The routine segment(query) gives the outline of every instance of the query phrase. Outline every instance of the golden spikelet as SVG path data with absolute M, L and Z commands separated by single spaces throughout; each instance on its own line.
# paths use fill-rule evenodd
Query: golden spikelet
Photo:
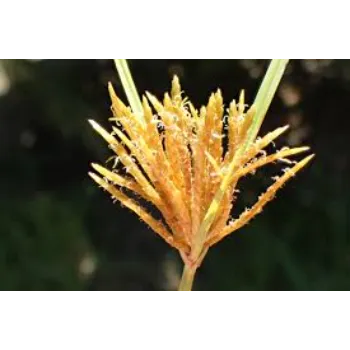
M 270 155 L 262 150 L 288 129 L 288 126 L 276 129 L 246 147 L 247 136 L 256 111 L 253 105 L 246 111 L 244 90 L 241 93 L 238 102 L 232 101 L 225 116 L 222 94 L 220 90 L 210 96 L 207 106 L 197 111 L 190 102 L 183 98 L 179 80 L 175 75 L 170 94 L 166 93 L 162 102 L 148 92 L 142 99 L 143 116 L 136 116 L 117 96 L 111 84 L 108 87 L 112 102 L 113 122 L 112 132 L 108 132 L 95 122 L 90 120 L 91 125 L 105 140 L 124 166 L 125 174 L 117 173 L 97 164 L 91 164 L 96 173 L 88 173 L 96 183 L 110 193 L 113 199 L 119 201 L 134 212 L 169 244 L 179 250 L 181 256 L 186 264 L 198 267 L 210 247 L 254 218 L 273 197 L 279 188 L 307 164 L 314 157 L 311 155 L 296 163 L 289 160 L 291 156 L 307 151 L 309 147 L 284 148 Z M 255 205 L 241 214 L 236 220 L 230 220 L 230 212 L 235 199 L 235 194 L 240 179 L 261 167 L 276 161 L 281 161 L 294 164 L 292 168 L 286 170 L 259 198 Z M 154 219 L 137 201 L 121 191 L 123 188 L 152 203 L 162 215 L 164 222 Z M 224 138 L 228 138 L 226 152 L 224 146 Z

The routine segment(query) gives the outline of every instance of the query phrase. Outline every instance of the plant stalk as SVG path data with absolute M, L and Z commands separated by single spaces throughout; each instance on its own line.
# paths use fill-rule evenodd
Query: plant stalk
M 272 101 L 287 66 L 289 59 L 272 59 L 267 71 L 261 84 L 253 104 L 255 106 L 256 110 L 252 124 L 248 132 L 247 138 L 241 150 L 242 153 L 247 150 L 257 136 L 268 109 Z
M 129 68 L 126 59 L 114 59 L 115 64 L 120 78 L 125 92 L 131 108 L 134 114 L 141 118 L 143 117 L 143 110 L 140 98 L 135 85 Z
M 193 267 L 190 266 L 186 264 L 185 263 L 182 276 L 180 284 L 178 290 L 181 291 L 191 291 L 192 289 L 193 284 L 196 271 L 197 268 L 195 266 Z

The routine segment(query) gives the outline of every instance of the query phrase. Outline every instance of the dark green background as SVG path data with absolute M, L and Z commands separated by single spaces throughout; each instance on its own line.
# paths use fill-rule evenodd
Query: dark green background
M 93 184 L 87 175 L 90 161 L 104 162 L 111 154 L 103 141 L 89 126 L 86 119 L 93 118 L 105 126 L 111 114 L 106 84 L 112 81 L 121 97 L 125 100 L 112 60 L 1 60 L 0 65 L 11 83 L 8 91 L 2 90 L 0 101 L 0 290 L 146 290 L 173 289 L 181 271 L 181 262 L 176 252 L 170 248 L 128 210 L 112 203 L 109 197 Z M 220 243 L 211 250 L 198 273 L 194 289 L 203 290 L 337 290 L 350 289 L 349 194 L 349 144 L 350 60 L 293 60 L 289 65 L 281 86 L 264 123 L 262 133 L 290 122 L 292 129 L 275 143 L 277 148 L 287 145 L 310 145 L 316 154 L 315 160 L 279 192 L 276 199 L 249 225 Z M 253 100 L 267 66 L 268 60 L 131 60 L 130 65 L 139 91 L 149 90 L 160 96 L 169 86 L 172 75 L 176 73 L 180 76 L 183 88 L 196 105 L 204 104 L 210 92 L 220 86 L 227 104 L 244 87 L 249 103 Z M 233 214 L 252 203 L 271 181 L 271 177 L 282 170 L 276 165 L 260 171 L 254 178 L 242 182 L 239 204 Z

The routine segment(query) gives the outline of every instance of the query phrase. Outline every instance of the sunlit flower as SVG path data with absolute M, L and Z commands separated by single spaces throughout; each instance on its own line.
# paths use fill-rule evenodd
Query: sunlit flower
M 137 115 L 118 98 L 111 84 L 109 90 L 112 102 L 113 122 L 112 131 L 108 132 L 91 119 L 90 124 L 107 142 L 115 154 L 114 164 L 121 163 L 122 167 L 114 165 L 111 170 L 97 164 L 91 164 L 95 172 L 88 173 L 96 183 L 109 192 L 111 196 L 133 211 L 170 245 L 178 250 L 185 263 L 198 267 L 209 248 L 231 233 L 250 222 L 275 195 L 276 191 L 310 161 L 313 155 L 308 156 L 299 162 L 292 162 L 288 157 L 307 151 L 308 147 L 289 148 L 285 147 L 268 156 L 263 150 L 279 136 L 287 130 L 288 126 L 279 128 L 247 145 L 247 137 L 255 112 L 254 106 L 246 110 L 243 91 L 238 102 L 232 101 L 226 111 L 220 90 L 210 96 L 207 106 L 197 111 L 187 99 L 183 98 L 178 78 L 174 77 L 170 94 L 166 93 L 162 102 L 147 92 L 142 101 L 143 115 Z M 290 165 L 258 199 L 251 209 L 247 209 L 236 219 L 230 218 L 230 213 L 236 198 L 239 180 L 249 174 L 254 174 L 258 168 L 277 161 L 282 161 Z M 157 220 L 141 206 L 142 199 L 152 203 L 162 215 L 163 220 Z

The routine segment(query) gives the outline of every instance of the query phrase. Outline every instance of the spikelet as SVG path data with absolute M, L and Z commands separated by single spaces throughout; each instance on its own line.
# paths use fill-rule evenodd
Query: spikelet
M 179 79 L 175 76 L 172 83 L 171 92 L 165 94 L 162 102 L 148 92 L 142 97 L 143 118 L 137 117 L 117 96 L 111 84 L 108 87 L 112 103 L 113 121 L 112 131 L 108 132 L 94 121 L 90 121 L 91 125 L 105 140 L 124 166 L 125 173 L 110 170 L 98 164 L 92 164 L 95 173 L 89 173 L 92 179 L 101 187 L 111 194 L 113 200 L 117 200 L 134 212 L 171 246 L 179 250 L 184 262 L 198 267 L 209 248 L 231 233 L 249 223 L 275 195 L 278 190 L 314 157 L 311 155 L 296 163 L 289 160 L 289 157 L 308 151 L 309 147 L 284 148 L 268 156 L 264 150 L 267 146 L 287 130 L 288 126 L 279 128 L 256 140 L 246 148 L 242 147 L 246 142 L 248 133 L 256 112 L 254 105 L 246 109 L 244 90 L 240 95 L 237 104 L 234 99 L 230 104 L 225 116 L 222 94 L 220 90 L 210 96 L 208 103 L 197 111 L 193 105 L 183 97 Z M 274 182 L 250 209 L 245 211 L 235 220 L 230 220 L 231 209 L 236 199 L 237 187 L 241 178 L 254 173 L 257 169 L 277 161 L 282 161 L 295 164 Z M 155 219 L 135 200 L 122 191 L 123 188 L 154 205 L 162 215 L 163 222 Z M 228 138 L 226 153 L 224 152 L 223 141 Z M 223 120 L 227 118 L 226 130 Z

